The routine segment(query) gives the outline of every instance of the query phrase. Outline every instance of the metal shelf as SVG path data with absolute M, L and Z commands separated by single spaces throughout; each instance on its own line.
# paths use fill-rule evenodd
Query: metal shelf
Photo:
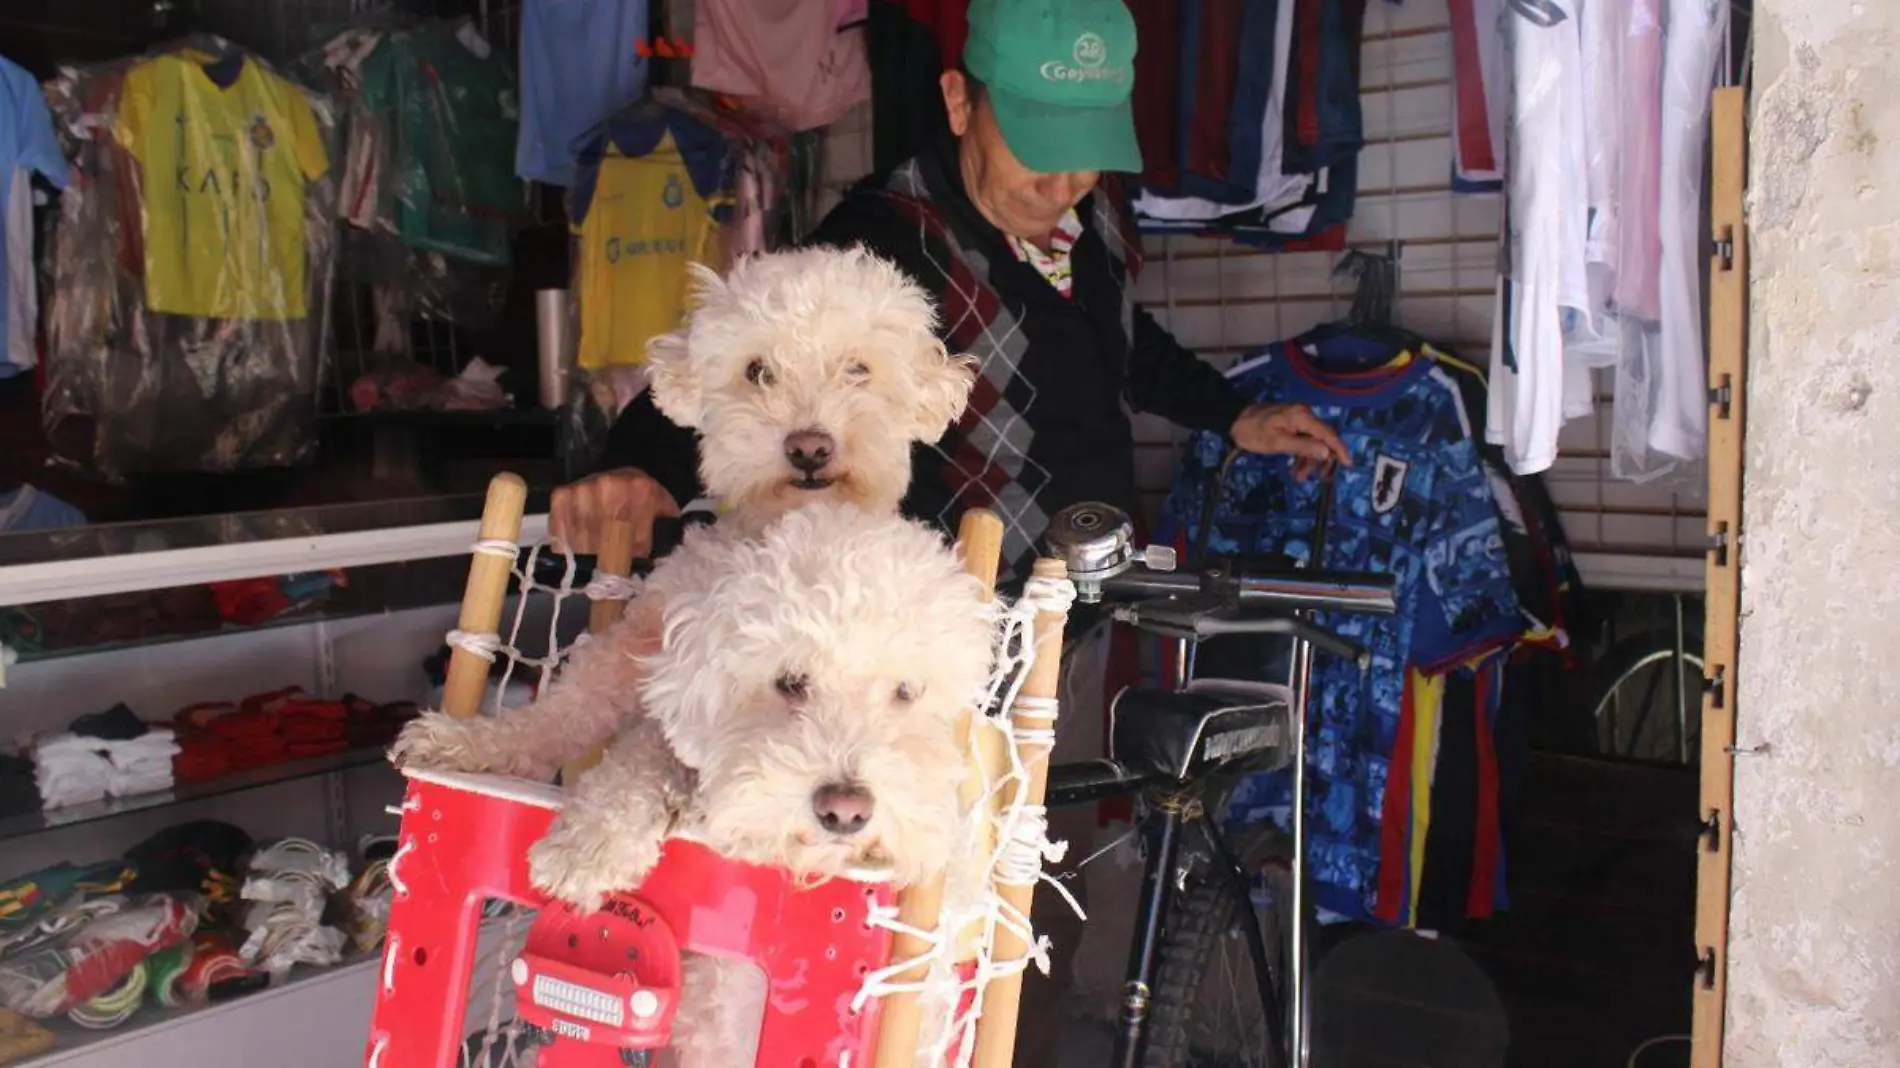
M 267 767 L 239 771 L 212 780 L 179 784 L 170 790 L 101 801 L 0 818 L 0 840 L 14 839 L 118 817 L 130 813 L 175 806 L 201 800 L 383 763 L 386 758 L 386 749 L 372 746 L 329 756 L 291 761 Z

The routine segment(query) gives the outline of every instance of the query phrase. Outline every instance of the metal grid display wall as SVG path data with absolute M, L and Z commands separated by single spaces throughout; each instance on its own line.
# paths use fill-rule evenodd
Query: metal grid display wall
M 1367 143 L 1360 158 L 1359 195 L 1348 235 L 1349 247 L 1397 257 L 1399 290 L 1393 310 L 1398 323 L 1483 363 L 1490 350 L 1496 284 L 1501 195 L 1455 195 L 1451 189 L 1452 48 L 1446 0 L 1371 1 L 1363 38 L 1361 91 Z M 1140 296 L 1146 306 L 1199 356 L 1225 368 L 1240 354 L 1343 316 L 1351 301 L 1351 281 L 1334 279 L 1335 252 L 1261 253 L 1219 240 L 1149 236 Z M 1545 476 L 1589 585 L 1692 592 L 1702 587 L 1705 510 L 1700 487 L 1632 484 L 1609 476 L 1612 381 L 1601 371 L 1596 415 L 1565 427 L 1558 462 Z M 1158 418 L 1137 417 L 1138 481 L 1145 508 L 1154 509 L 1166 493 L 1183 434 Z M 826 151 L 831 196 L 870 168 L 869 111 L 860 110 L 834 126 Z

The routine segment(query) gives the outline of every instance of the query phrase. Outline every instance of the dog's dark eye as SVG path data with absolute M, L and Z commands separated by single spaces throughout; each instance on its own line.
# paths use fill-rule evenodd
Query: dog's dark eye
M 775 687 L 780 694 L 790 700 L 801 700 L 807 695 L 809 684 L 808 677 L 802 674 L 788 673 L 779 676 L 775 681 Z
M 871 373 L 869 366 L 862 362 L 854 362 L 846 368 L 846 377 L 858 385 L 868 381 Z
M 749 382 L 763 386 L 773 385 L 774 376 L 763 360 L 754 359 L 746 367 L 745 376 Z
M 921 687 L 908 682 L 900 682 L 895 691 L 895 699 L 901 703 L 909 703 L 915 700 L 921 691 Z

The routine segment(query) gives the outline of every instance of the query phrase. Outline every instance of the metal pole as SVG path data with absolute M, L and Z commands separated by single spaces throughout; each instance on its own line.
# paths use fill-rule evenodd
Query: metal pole
M 1308 1068 L 1310 1051 L 1307 981 L 1310 967 L 1307 834 L 1307 718 L 1310 702 L 1313 648 L 1310 642 L 1298 638 L 1294 647 L 1293 686 L 1296 704 L 1292 724 L 1293 774 L 1292 809 L 1293 855 L 1289 985 L 1289 1039 L 1291 1068 Z M 1333 503 L 1335 470 L 1329 465 L 1323 473 L 1307 568 L 1324 569 L 1327 528 Z M 1314 612 L 1302 613 L 1306 621 L 1313 621 Z

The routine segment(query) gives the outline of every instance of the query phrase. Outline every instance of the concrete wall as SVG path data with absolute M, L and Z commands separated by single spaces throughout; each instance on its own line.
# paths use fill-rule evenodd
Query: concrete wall
M 1900 704 L 1900 61 L 1900 0 L 1756 0 L 1755 93 L 1751 133 L 1752 310 L 1738 707 L 1739 744 L 1770 747 L 1737 759 L 1735 877 L 1726 1064 L 1738 1068 L 1892 1068 L 1900 1063 Z

